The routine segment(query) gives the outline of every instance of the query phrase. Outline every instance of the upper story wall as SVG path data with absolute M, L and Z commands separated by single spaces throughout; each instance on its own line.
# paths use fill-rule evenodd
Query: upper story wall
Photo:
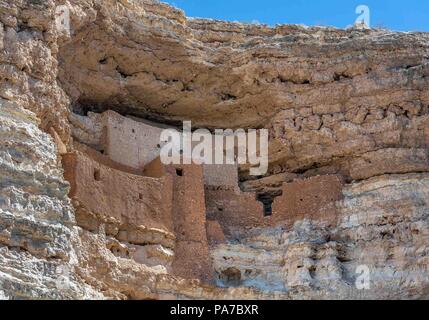
M 145 165 L 149 163 L 159 156 L 162 145 L 160 138 L 162 131 L 167 127 L 157 126 L 153 123 L 138 121 L 120 115 L 112 111 L 106 111 L 103 115 L 105 126 L 105 152 L 112 160 L 137 169 L 143 169 Z
M 204 182 L 205 186 L 215 188 L 221 188 L 231 190 L 239 190 L 238 181 L 239 181 L 238 170 L 238 165 L 218 165 L 215 164 L 211 165 L 203 165 L 204 177 Z
M 324 175 L 302 180 L 297 180 L 292 183 L 287 183 L 282 186 L 282 195 L 274 199 L 273 208 L 273 217 L 276 221 L 280 217 L 284 217 L 287 222 L 292 225 L 297 220 L 310 219 L 316 221 L 323 221 L 329 225 L 335 225 L 337 221 L 338 210 L 335 202 L 342 200 L 343 196 L 342 192 L 343 186 L 343 181 L 338 175 Z
M 125 117 L 113 111 L 107 111 L 102 114 L 89 113 L 88 116 L 80 116 L 73 113 L 70 117 L 74 137 L 80 142 L 99 150 L 103 150 L 109 158 L 117 163 L 139 170 L 152 165 L 154 160 L 159 158 L 162 146 L 165 144 L 160 138 L 162 131 L 170 127 L 140 119 Z M 238 164 L 231 165 L 203 165 L 205 185 L 215 187 L 225 187 L 232 190 L 238 188 Z M 199 142 L 193 142 L 194 146 Z

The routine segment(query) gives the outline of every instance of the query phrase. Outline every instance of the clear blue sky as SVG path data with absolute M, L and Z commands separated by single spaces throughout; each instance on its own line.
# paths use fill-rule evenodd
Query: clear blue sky
M 352 24 L 358 16 L 355 12 L 357 6 L 363 4 L 370 8 L 371 23 L 372 27 L 380 26 L 394 30 L 403 31 L 429 31 L 429 0 L 362 0 L 358 1 L 352 0 L 161 0 L 184 10 L 189 17 L 197 17 L 219 19 L 230 21 L 250 22 L 257 21 L 270 25 L 283 24 L 325 25 L 343 28 Z

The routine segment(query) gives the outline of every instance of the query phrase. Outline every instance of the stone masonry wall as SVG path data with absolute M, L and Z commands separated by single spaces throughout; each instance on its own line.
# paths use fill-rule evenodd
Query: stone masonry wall
M 231 235 L 231 227 L 245 229 L 260 226 L 264 226 L 266 223 L 263 213 L 263 207 L 262 203 L 256 200 L 256 193 L 244 193 L 240 191 L 235 191 L 218 189 L 206 188 L 206 197 L 207 215 L 208 219 L 218 221 L 222 227 L 225 235 Z
M 215 164 L 211 165 L 204 165 L 204 183 L 206 186 L 227 188 L 231 190 L 238 190 L 238 179 L 239 181 L 238 172 L 238 165 L 218 165 Z
M 159 156 L 161 148 L 160 136 L 164 128 L 143 122 L 124 117 L 112 111 L 108 111 L 103 114 L 105 125 L 105 140 L 106 152 L 112 160 L 129 166 L 138 169 L 143 169 L 144 166 Z
M 256 193 L 225 190 L 221 189 L 206 188 L 206 197 L 207 215 L 210 220 L 218 221 L 222 227 L 224 233 L 231 237 L 234 235 L 234 230 L 248 230 L 259 227 L 270 227 L 283 225 L 289 227 L 293 226 L 296 221 L 307 219 L 311 219 L 317 221 L 322 221 L 329 225 L 335 223 L 337 218 L 337 213 L 336 202 L 342 199 L 342 181 L 337 175 L 327 175 L 325 176 L 319 176 L 303 180 L 297 180 L 291 183 L 285 183 L 282 188 L 282 195 L 275 198 L 272 206 L 273 210 L 271 215 L 264 215 L 263 203 L 257 200 Z
M 72 132 L 75 139 L 80 142 L 98 149 L 104 150 L 106 155 L 115 162 L 138 170 L 142 170 L 153 163 L 160 155 L 161 148 L 166 142 L 161 141 L 160 137 L 163 130 L 168 128 L 175 129 L 175 128 L 141 119 L 123 116 L 112 110 L 109 110 L 101 114 L 88 113 L 88 116 L 81 116 L 73 114 L 69 117 L 72 124 Z M 238 189 L 238 165 L 219 165 L 203 165 L 204 175 L 204 184 L 210 186 L 228 188 L 232 190 Z M 197 145 L 200 142 L 193 142 L 193 146 Z
M 316 221 L 323 221 L 330 225 L 334 225 L 337 221 L 338 211 L 335 203 L 343 198 L 342 194 L 343 182 L 337 175 L 326 175 L 324 176 L 318 176 L 303 180 L 298 180 L 291 183 L 284 184 L 282 188 L 282 195 L 274 199 L 273 208 L 273 219 L 278 222 L 280 217 L 284 218 L 286 223 L 291 226 L 297 221 L 308 219 Z
M 201 166 L 193 165 L 180 165 L 182 166 L 170 167 L 168 169 L 174 177 L 173 207 L 174 225 L 177 239 L 175 252 L 177 257 L 173 263 L 173 269 L 175 274 L 184 278 L 199 279 L 209 283 L 213 278 L 206 232 L 206 213 L 204 189 L 203 178 L 203 170 Z
M 158 179 L 140 176 L 117 170 L 99 162 L 80 152 L 75 152 L 64 155 L 63 160 L 65 171 L 65 176 L 72 186 L 70 194 L 76 208 L 76 219 L 78 224 L 88 230 L 97 230 L 103 224 L 106 228 L 106 233 L 120 240 L 135 244 L 161 244 L 167 247 L 174 247 L 174 238 L 171 212 L 172 194 L 171 180 L 168 176 Z
M 147 177 L 124 171 L 127 168 L 120 164 L 116 164 L 107 157 L 87 148 L 86 152 L 78 151 L 64 155 L 63 160 L 66 178 L 71 184 L 70 196 L 76 209 L 77 224 L 87 230 L 97 231 L 103 226 L 108 235 L 124 243 L 112 241 L 107 245 L 114 253 L 124 258 L 135 252 L 133 257 L 136 261 L 147 264 L 149 255 L 154 256 L 159 249 L 151 246 L 160 244 L 166 248 L 174 248 L 173 273 L 184 278 L 197 279 L 208 282 L 213 279 L 206 232 L 206 213 L 202 166 L 190 165 L 164 167 L 159 178 Z M 149 261 L 153 263 L 157 261 L 153 258 Z M 161 256 L 165 259 L 165 253 Z M 132 246 L 139 245 L 144 247 Z

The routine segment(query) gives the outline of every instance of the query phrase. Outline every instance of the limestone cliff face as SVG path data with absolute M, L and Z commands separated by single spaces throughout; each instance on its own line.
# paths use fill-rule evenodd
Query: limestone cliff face
M 186 18 L 180 10 L 149 0 L 79 0 L 71 1 L 5 0 L 0 3 L 0 298 L 57 299 L 113 298 L 120 299 L 200 298 L 205 299 L 374 298 L 429 298 L 429 35 L 424 33 L 397 33 L 384 30 L 344 30 L 295 26 L 270 27 Z M 173 124 L 183 120 L 192 120 L 195 126 L 213 128 L 266 128 L 270 130 L 270 169 L 266 176 L 255 179 L 248 176 L 244 166 L 240 171 L 241 190 L 277 196 L 285 183 L 321 175 L 338 175 L 344 183 L 339 199 L 332 199 L 333 210 L 320 215 L 307 212 L 294 216 L 292 224 L 242 228 L 231 225 L 226 235 L 210 243 L 209 253 L 215 276 L 213 282 L 207 283 L 174 275 L 169 268 L 145 261 L 149 251 L 166 254 L 165 248 L 133 243 L 107 231 L 105 221 L 96 221 L 94 228 L 85 227 L 75 220 L 80 208 L 68 198 L 69 186 L 63 176 L 61 155 L 76 148 L 73 139 L 82 138 L 90 146 L 99 142 L 99 131 L 76 127 L 76 116 L 70 113 L 101 112 L 112 109 L 122 114 Z M 71 32 L 61 32 L 57 29 L 55 10 L 58 5 L 67 5 L 71 14 Z M 370 268 L 371 286 L 370 290 L 358 290 L 355 285 L 359 265 Z M 128 252 L 144 252 L 141 259 L 131 259 Z
M 5 298 L 68 299 L 80 299 L 103 296 L 73 276 L 73 270 L 77 262 L 76 253 L 73 247 L 73 240 L 77 235 L 77 231 L 74 227 L 74 213 L 68 196 L 68 187 L 62 176 L 62 171 L 58 165 L 55 146 L 51 137 L 38 128 L 39 122 L 34 115 L 17 104 L 5 102 L 0 107 L 0 177 L 0 292 Z
M 422 298 L 428 295 L 428 204 L 428 174 L 409 174 L 377 177 L 343 188 L 344 199 L 337 204 L 340 211 L 335 228 L 328 228 L 319 221 L 304 220 L 296 222 L 293 228 L 277 228 L 257 229 L 242 235 L 239 242 L 218 245 L 213 249 L 214 266 L 219 275 L 218 284 L 222 286 L 233 284 L 255 286 L 262 290 L 287 291 L 292 295 L 301 298 L 339 298 L 400 299 L 405 296 L 409 298 Z M 357 267 L 365 265 L 371 269 L 371 290 L 358 291 L 355 286 Z M 235 271 L 236 278 L 230 276 L 231 270 Z
M 97 7 L 96 3 L 80 1 L 73 8 L 73 33 L 70 40 L 60 47 L 58 56 L 60 65 L 59 80 L 76 108 L 87 110 L 114 109 L 121 112 L 173 123 L 185 119 L 192 120 L 195 126 L 214 128 L 261 127 L 269 128 L 271 137 L 270 150 L 271 159 L 270 174 L 297 172 L 310 175 L 340 172 L 350 180 L 359 180 L 386 173 L 419 172 L 428 170 L 428 68 L 429 36 L 424 33 L 398 33 L 381 30 L 340 30 L 329 28 L 310 28 L 295 26 L 282 26 L 274 28 L 217 21 L 187 20 L 182 13 L 164 5 L 154 5 L 146 1 L 112 1 L 105 1 Z M 390 163 L 383 161 L 385 153 L 395 160 Z

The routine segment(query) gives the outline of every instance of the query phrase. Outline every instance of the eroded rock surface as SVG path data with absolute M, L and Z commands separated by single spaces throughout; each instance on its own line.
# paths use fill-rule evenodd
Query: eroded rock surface
M 4 0 L 0 7 L 0 299 L 104 299 L 190 299 L 389 298 L 404 299 L 429 297 L 429 235 L 428 230 L 429 200 L 429 35 L 424 33 L 400 33 L 383 30 L 344 30 L 295 26 L 270 27 L 187 18 L 180 10 L 149 0 L 86 0 L 66 1 Z M 103 137 L 93 113 L 107 110 L 168 124 L 191 119 L 196 127 L 221 128 L 266 128 L 270 130 L 270 168 L 266 177 L 250 178 L 243 167 L 240 173 L 241 190 L 216 188 L 205 190 L 207 219 L 183 217 L 167 229 L 179 237 L 179 251 L 186 259 L 198 245 L 213 259 L 214 282 L 195 280 L 182 270 L 174 275 L 174 246 L 157 239 L 148 242 L 144 219 L 129 219 L 135 211 L 126 209 L 109 210 L 108 206 L 97 216 L 97 205 L 83 212 L 63 176 L 64 154 L 76 152 L 76 140 L 96 149 Z M 341 181 L 315 206 L 308 197 L 286 193 L 287 205 L 274 205 L 273 214 L 291 212 L 287 219 L 269 218 L 276 223 L 267 223 L 262 215 L 263 205 L 253 193 L 278 197 L 295 185 L 310 183 L 309 190 L 320 190 L 310 181 L 327 180 L 334 176 Z M 59 30 L 55 21 L 57 5 L 67 5 L 71 15 L 71 31 Z M 371 289 L 359 291 L 355 285 L 360 265 L 370 269 Z M 137 189 L 133 196 L 148 204 L 162 196 L 154 181 L 151 199 Z M 120 236 L 120 228 L 131 229 L 138 225 L 144 231 L 132 239 Z M 234 201 L 242 196 L 244 205 L 215 202 L 223 192 Z M 234 221 L 244 213 L 254 225 L 241 229 Z M 199 237 L 187 234 L 194 220 L 198 223 Z M 112 186 L 93 188 L 105 198 Z M 199 214 L 205 205 L 198 203 Z M 115 170 L 128 171 L 119 165 Z M 96 179 L 98 174 L 87 171 Z
M 112 6 L 110 1 L 104 1 L 100 8 L 83 1 L 74 6 L 76 13 L 71 40 L 59 49 L 60 68 L 59 79 L 75 106 L 84 110 L 115 109 L 120 112 L 173 122 L 185 119 L 192 120 L 195 126 L 214 128 L 265 127 L 270 129 L 270 173 L 309 171 L 308 175 L 342 172 L 349 180 L 362 179 L 381 174 L 428 171 L 427 161 L 429 105 L 428 85 L 429 57 L 428 35 L 424 33 L 398 33 L 381 30 L 343 30 L 294 26 L 270 27 L 194 19 L 188 21 L 180 11 L 168 10 L 166 6 L 153 6 L 150 1 L 142 1 L 138 7 L 128 7 L 122 3 Z M 399 161 L 383 165 L 384 150 Z M 86 15 L 78 14 L 83 7 Z
M 0 262 L 0 287 L 5 297 L 16 299 L 80 299 L 103 296 L 72 274 L 78 261 L 72 243 L 77 234 L 74 228 L 74 210 L 68 198 L 68 187 L 62 176 L 62 171 L 58 165 L 55 145 L 50 136 L 40 130 L 35 115 L 16 104 L 2 103 L 0 107 Z
M 428 297 L 428 242 L 429 230 L 428 217 L 429 213 L 428 206 L 429 178 L 428 174 L 411 174 L 376 177 L 363 182 L 346 187 L 343 191 L 345 198 L 338 203 L 339 212 L 337 227 L 327 227 L 325 223 L 309 220 L 300 220 L 291 228 L 254 229 L 241 236 L 239 242 L 219 245 L 212 251 L 215 269 L 219 276 L 217 280 L 220 286 L 255 286 L 263 290 L 286 290 L 302 298 L 342 298 L 399 299 L 404 295 L 410 298 Z M 371 290 L 357 290 L 355 285 L 361 265 L 370 268 Z

